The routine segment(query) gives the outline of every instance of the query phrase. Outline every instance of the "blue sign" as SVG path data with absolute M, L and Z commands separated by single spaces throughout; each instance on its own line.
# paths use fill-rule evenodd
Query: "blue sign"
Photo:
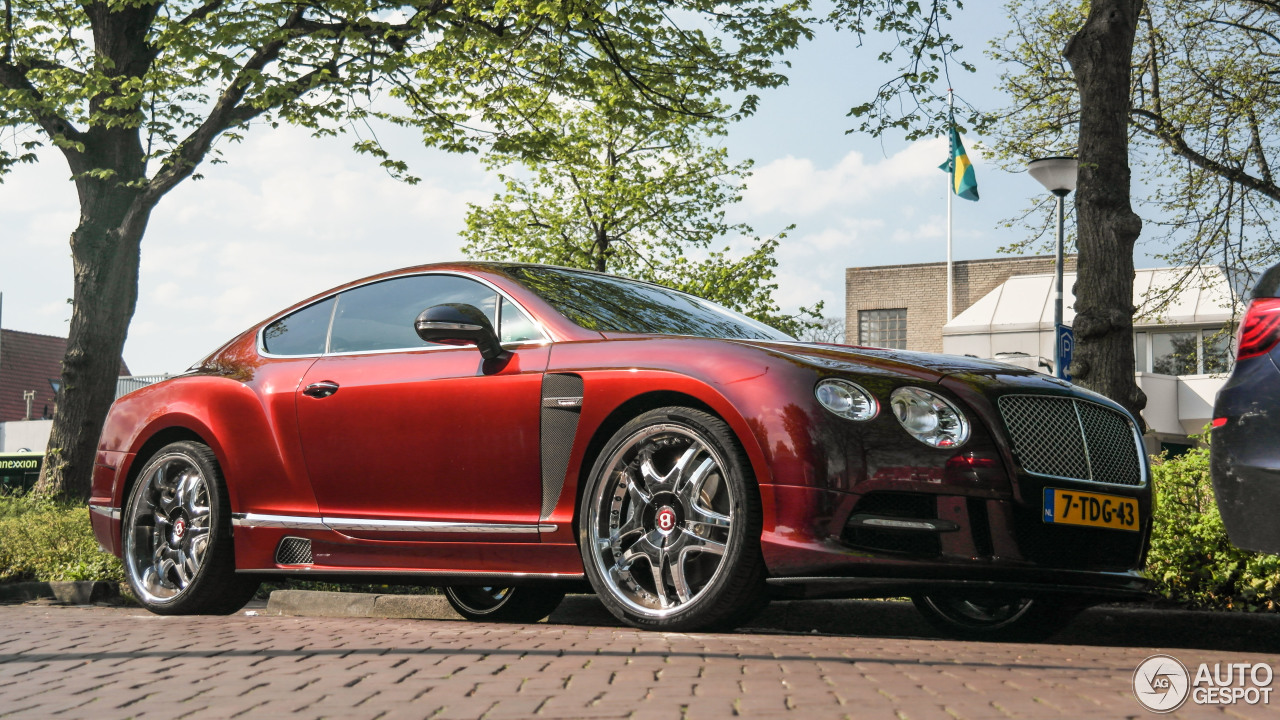
M 1071 362 L 1074 349 L 1074 335 L 1072 327 L 1064 325 L 1058 325 L 1056 329 L 1055 358 L 1056 377 L 1070 382 L 1071 377 L 1066 371 Z

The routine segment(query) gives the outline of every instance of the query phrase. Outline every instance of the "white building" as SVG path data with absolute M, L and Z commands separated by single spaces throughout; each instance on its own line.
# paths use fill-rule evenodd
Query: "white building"
M 1157 295 L 1172 294 L 1164 310 L 1156 316 L 1136 316 L 1134 332 L 1137 382 L 1149 399 L 1142 416 L 1148 425 L 1148 448 L 1157 452 L 1160 445 L 1183 446 L 1191 442 L 1186 436 L 1200 433 L 1211 418 L 1214 398 L 1230 370 L 1234 323 L 1243 307 L 1239 299 L 1254 278 L 1248 272 L 1225 272 L 1217 266 L 1206 266 L 1197 272 L 1195 268 L 1142 269 L 1135 272 L 1134 307 L 1149 306 Z M 943 352 L 997 359 L 1051 373 L 1054 339 L 1054 274 L 1013 275 L 943 326 Z M 1064 324 L 1072 325 L 1075 273 L 1064 273 Z

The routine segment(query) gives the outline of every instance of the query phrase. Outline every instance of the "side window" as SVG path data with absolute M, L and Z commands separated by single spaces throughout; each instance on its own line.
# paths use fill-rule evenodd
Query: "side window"
M 331 353 L 421 348 L 435 345 L 421 341 L 412 326 L 417 316 L 428 307 L 448 303 L 465 303 L 477 307 L 495 324 L 498 296 L 495 291 L 476 281 L 456 276 L 440 275 L 417 275 L 388 280 L 352 289 L 338 296 L 329 346 Z
M 507 343 L 530 341 L 536 341 L 544 338 L 534 323 L 530 320 L 511 302 L 503 298 L 501 302 L 501 333 L 500 342 Z
M 263 346 L 269 354 L 287 356 L 316 355 L 324 353 L 326 348 L 326 339 L 335 298 L 330 298 L 297 311 L 268 325 L 263 332 Z

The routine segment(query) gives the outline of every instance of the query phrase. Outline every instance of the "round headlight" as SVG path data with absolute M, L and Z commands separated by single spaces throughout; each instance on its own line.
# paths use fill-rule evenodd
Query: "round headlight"
M 904 429 L 919 441 L 936 448 L 953 448 L 964 444 L 969 436 L 969 422 L 961 411 L 948 400 L 932 392 L 916 387 L 905 386 L 894 390 L 891 395 L 891 406 L 894 414 Z
M 860 386 L 850 381 L 839 379 L 824 379 L 815 387 L 815 395 L 821 404 L 836 415 L 855 421 L 865 421 L 873 418 L 878 414 L 879 406 L 873 395 Z

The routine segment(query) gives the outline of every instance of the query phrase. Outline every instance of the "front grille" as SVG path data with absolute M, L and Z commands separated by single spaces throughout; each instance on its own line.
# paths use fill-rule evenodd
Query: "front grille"
M 1000 412 L 1009 431 L 1015 456 L 1025 471 L 1034 474 L 1121 485 L 1136 486 L 1142 484 L 1142 467 L 1131 421 L 1121 412 L 1092 402 L 1066 397 L 1026 395 L 1010 395 L 999 398 Z
M 311 540 L 294 537 L 286 537 L 279 544 L 276 554 L 276 563 L 280 565 L 304 565 L 313 563 Z

